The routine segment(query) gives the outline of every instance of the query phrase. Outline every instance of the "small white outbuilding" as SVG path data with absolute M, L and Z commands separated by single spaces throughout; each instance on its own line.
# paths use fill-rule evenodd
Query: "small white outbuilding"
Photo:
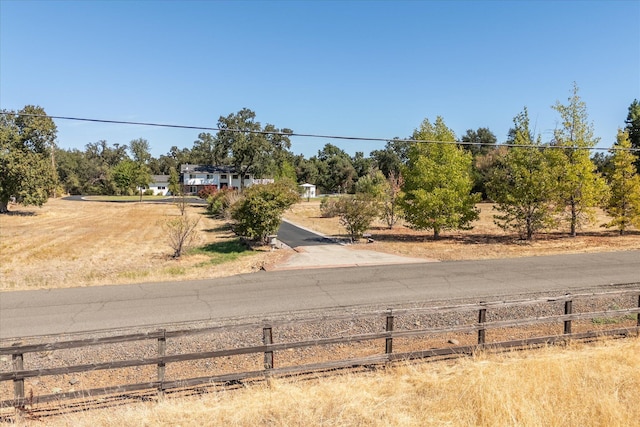
M 306 183 L 299 186 L 302 187 L 301 197 L 309 199 L 310 198 L 315 198 L 316 196 L 316 186 L 312 184 Z

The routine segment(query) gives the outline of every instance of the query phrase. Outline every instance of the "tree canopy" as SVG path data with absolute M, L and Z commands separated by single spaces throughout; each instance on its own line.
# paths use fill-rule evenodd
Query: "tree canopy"
M 597 171 L 595 166 L 590 157 L 590 149 L 596 145 L 599 139 L 594 136 L 593 126 L 588 120 L 586 105 L 578 95 L 578 86 L 574 83 L 572 94 L 567 104 L 556 103 L 553 108 L 560 114 L 562 121 L 562 127 L 554 131 L 555 144 L 559 147 L 566 147 L 561 177 L 561 189 L 560 198 L 566 209 L 565 217 L 570 227 L 570 236 L 575 237 L 579 228 L 585 224 L 592 223 L 595 218 L 594 208 L 600 205 L 606 197 L 606 183 Z
M 516 230 L 522 239 L 532 240 L 537 232 L 556 224 L 555 217 L 557 213 L 558 184 L 557 179 L 560 153 L 556 150 L 550 150 L 542 148 L 539 138 L 533 142 L 526 108 L 514 118 L 513 144 L 523 147 L 513 147 L 499 155 L 487 186 L 488 195 L 495 203 L 495 209 L 501 213 L 494 216 L 495 223 L 505 230 Z M 531 144 L 540 148 L 531 148 Z
M 470 229 L 470 223 L 478 218 L 479 213 L 474 205 L 481 199 L 479 194 L 471 194 L 473 183 L 471 176 L 472 155 L 451 142 L 456 142 L 455 133 L 446 126 L 442 117 L 438 117 L 433 125 L 426 118 L 419 128 L 414 131 L 412 139 L 444 142 L 440 143 L 435 142 L 415 144 L 409 149 L 408 162 L 401 173 L 405 180 L 403 188 L 404 194 L 401 204 L 406 219 L 414 229 L 433 230 L 435 240 L 439 238 L 441 231 L 452 229 Z
M 56 139 L 57 131 L 56 125 L 51 118 L 47 117 L 43 107 L 27 105 L 17 113 L 5 110 L 0 115 L 0 213 L 6 213 L 8 209 L 8 203 L 12 197 L 24 205 L 31 205 L 42 206 L 46 201 L 56 182 L 56 173 L 52 157 Z
M 625 121 L 626 125 L 625 129 L 627 130 L 630 143 L 630 148 L 634 148 L 640 150 L 640 102 L 635 98 L 628 109 L 628 114 Z M 640 151 L 636 151 L 635 167 L 640 175 Z
M 633 164 L 634 156 L 628 149 L 631 145 L 628 131 L 619 130 L 615 147 L 620 150 L 614 150 L 612 156 L 613 170 L 609 178 L 610 190 L 610 196 L 604 208 L 611 218 L 611 221 L 602 225 L 608 228 L 616 228 L 622 236 L 630 226 L 634 226 L 640 229 L 640 176 L 637 172 Z

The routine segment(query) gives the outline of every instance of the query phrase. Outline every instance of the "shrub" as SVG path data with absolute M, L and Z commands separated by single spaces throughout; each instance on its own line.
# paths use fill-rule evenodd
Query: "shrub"
M 186 215 L 182 215 L 168 220 L 163 224 L 163 228 L 167 236 L 168 244 L 173 250 L 173 258 L 179 258 L 183 252 L 193 245 L 196 241 L 198 237 L 196 231 L 200 218 L 191 218 Z
M 321 216 L 325 218 L 332 218 L 338 216 L 337 204 L 337 200 L 326 196 L 321 200 L 320 207 Z
M 224 190 L 217 191 L 207 197 L 207 211 L 210 215 L 221 218 L 226 217 L 226 212 L 232 204 L 236 201 L 238 196 L 236 191 L 228 189 L 222 189 Z
M 251 186 L 244 191 L 242 199 L 230 206 L 231 216 L 235 223 L 234 233 L 252 240 L 261 240 L 266 241 L 266 236 L 277 233 L 283 212 L 299 200 L 299 196 L 296 186 L 286 181 L 280 181 L 276 183 Z
M 207 201 L 209 197 L 218 193 L 218 190 L 216 186 L 212 185 L 208 185 L 199 190 L 197 194 L 198 197 Z
M 352 241 L 359 239 L 370 226 L 373 221 L 379 214 L 379 204 L 375 199 L 362 195 L 357 196 L 348 196 L 342 197 L 337 201 L 336 206 L 340 219 L 339 221 L 349 234 Z

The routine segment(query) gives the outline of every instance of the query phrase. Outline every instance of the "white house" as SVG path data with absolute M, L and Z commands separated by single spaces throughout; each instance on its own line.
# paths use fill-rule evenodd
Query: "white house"
M 154 195 L 167 195 L 168 191 L 169 183 L 169 175 L 151 175 L 151 181 L 148 188 L 152 190 Z
M 299 186 L 302 187 L 301 197 L 309 199 L 310 198 L 315 198 L 316 196 L 316 186 L 312 184 L 306 183 Z
M 275 182 L 273 179 L 254 179 L 251 174 L 246 174 L 242 176 L 231 166 L 222 166 L 200 165 L 185 164 L 180 167 L 181 180 L 185 193 L 192 194 L 196 194 L 201 190 L 207 187 L 212 187 L 216 189 L 226 189 L 224 188 L 239 189 L 243 180 L 243 186 L 248 187 L 255 184 L 263 184 Z

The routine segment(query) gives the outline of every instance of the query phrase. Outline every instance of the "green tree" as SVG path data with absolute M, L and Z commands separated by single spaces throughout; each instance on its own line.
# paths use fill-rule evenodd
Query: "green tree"
M 229 155 L 228 147 L 218 142 L 215 136 L 207 132 L 203 132 L 198 135 L 198 139 L 194 141 L 191 153 L 191 158 L 195 164 L 210 165 L 227 165 L 231 164 L 231 159 L 228 157 Z
M 116 144 L 110 147 L 104 139 L 94 143 L 90 143 L 86 145 L 84 154 L 86 162 L 86 167 L 83 171 L 81 179 L 84 194 L 104 194 L 109 195 L 117 193 L 118 189 L 112 177 L 112 171 L 114 167 L 127 158 L 127 146 Z
M 384 149 L 372 151 L 370 155 L 373 160 L 376 167 L 383 172 L 383 173 L 387 178 L 393 173 L 397 176 L 400 174 L 402 166 L 408 161 L 408 151 L 410 146 L 409 142 L 395 138 L 392 140 L 387 142 Z
M 297 179 L 296 180 L 299 184 L 310 183 L 317 185 L 319 180 L 319 176 L 318 167 L 316 162 L 318 158 L 312 159 L 307 159 L 301 154 L 294 157 L 293 162 Z
M 326 192 L 332 192 L 343 193 L 352 191 L 354 185 L 357 180 L 357 172 L 353 166 L 351 157 L 341 149 L 334 145 L 330 144 L 326 144 L 319 152 L 315 160 L 319 175 L 318 180 L 318 185 Z
M 467 150 L 471 152 L 474 156 L 481 154 L 485 154 L 493 149 L 497 141 L 497 137 L 495 135 L 489 128 L 481 127 L 476 130 L 470 129 L 467 130 L 465 135 L 461 137 L 462 142 L 469 143 L 462 146 Z
M 494 216 L 495 223 L 505 230 L 516 230 L 522 239 L 532 240 L 537 232 L 556 225 L 555 216 L 557 212 L 557 193 L 559 189 L 557 181 L 559 158 L 562 154 L 554 149 L 545 149 L 541 146 L 539 137 L 534 143 L 529 126 L 529 120 L 527 108 L 514 118 L 513 144 L 525 146 L 535 145 L 540 148 L 524 147 L 511 148 L 498 157 L 487 186 L 489 196 L 496 204 L 494 208 L 502 213 Z
M 640 102 L 635 98 L 628 109 L 627 119 L 625 120 L 626 126 L 625 128 L 628 132 L 631 147 L 635 149 L 640 150 Z M 635 165 L 638 173 L 640 174 L 640 151 L 635 151 L 635 156 L 636 154 Z
M 579 228 L 583 225 L 591 223 L 595 220 L 595 207 L 601 205 L 607 194 L 606 181 L 596 172 L 596 168 L 590 157 L 590 149 L 596 145 L 599 139 L 594 137 L 592 124 L 588 123 L 588 117 L 585 102 L 578 96 L 578 86 L 574 83 L 572 94 L 565 106 L 558 101 L 553 108 L 560 113 L 562 121 L 562 127 L 554 131 L 555 145 L 567 148 L 563 151 L 565 155 L 563 171 L 561 178 L 562 183 L 560 196 L 562 203 L 566 206 L 565 219 L 570 224 L 570 236 L 575 237 Z
M 497 139 L 494 133 L 485 127 L 481 127 L 476 130 L 468 129 L 461 139 L 466 144 L 462 144 L 462 147 L 473 155 L 473 165 L 472 174 L 474 181 L 474 185 L 472 192 L 478 192 L 482 194 L 483 199 L 486 198 L 486 192 L 485 184 L 487 180 L 487 169 L 481 168 L 488 166 L 490 161 L 494 156 L 497 150 L 495 146 Z
M 147 140 L 140 138 L 130 142 L 129 149 L 131 151 L 136 168 L 134 176 L 135 185 L 139 191 L 140 195 L 140 202 L 142 199 L 143 189 L 147 188 L 151 180 L 151 171 L 149 165 L 152 157 L 149 151 L 149 144 Z
M 371 170 L 365 175 L 358 179 L 355 185 L 355 194 L 364 194 L 376 200 L 382 201 L 386 192 L 387 182 L 383 173 L 376 169 L 375 170 Z
M 41 206 L 47 201 L 50 191 L 56 184 L 56 173 L 55 168 L 52 164 L 52 155 L 55 145 L 57 130 L 56 126 L 52 119 L 46 116 L 44 109 L 38 106 L 27 105 L 17 113 L 12 111 L 2 110 L 0 117 L 0 213 L 7 213 L 9 200 L 13 197 L 20 203 L 24 205 L 32 205 Z
M 615 227 L 622 236 L 630 225 L 640 229 L 640 176 L 637 172 L 633 164 L 635 159 L 633 154 L 629 150 L 631 144 L 628 131 L 619 130 L 617 140 L 612 155 L 613 171 L 609 179 L 610 191 L 610 196 L 605 206 L 605 210 L 612 219 L 602 226 L 609 228 Z
M 245 107 L 237 113 L 231 114 L 226 117 L 221 116 L 218 121 L 218 131 L 216 139 L 216 152 L 229 158 L 229 162 L 241 176 L 252 173 L 258 177 L 266 172 L 265 167 L 272 156 L 279 154 L 281 150 L 290 148 L 290 140 L 288 135 L 293 132 L 289 129 L 280 130 L 269 124 L 263 129 L 260 123 L 255 121 L 255 113 Z M 241 191 L 244 187 L 244 180 L 241 179 Z
M 119 163 L 112 169 L 111 173 L 113 180 L 121 194 L 126 195 L 133 195 L 136 191 L 138 166 L 132 159 L 125 159 Z
M 231 216 L 235 223 L 234 232 L 249 239 L 266 241 L 267 236 L 275 234 L 279 227 L 284 211 L 294 204 L 299 201 L 300 196 L 294 183 L 283 180 L 272 184 L 256 185 L 247 188 L 243 193 L 243 197 L 231 206 Z
M 471 194 L 473 183 L 471 176 L 472 155 L 454 144 L 456 140 L 454 132 L 447 127 L 441 117 L 437 117 L 435 124 L 431 124 L 427 119 L 414 131 L 412 139 L 416 140 L 433 141 L 428 143 L 416 143 L 409 149 L 408 164 L 403 169 L 404 185 L 403 189 L 404 193 L 401 203 L 405 218 L 413 228 L 421 230 L 433 230 L 434 239 L 438 239 L 442 231 L 452 229 L 470 229 L 470 223 L 478 218 L 479 212 L 474 205 L 480 200 L 480 194 Z

